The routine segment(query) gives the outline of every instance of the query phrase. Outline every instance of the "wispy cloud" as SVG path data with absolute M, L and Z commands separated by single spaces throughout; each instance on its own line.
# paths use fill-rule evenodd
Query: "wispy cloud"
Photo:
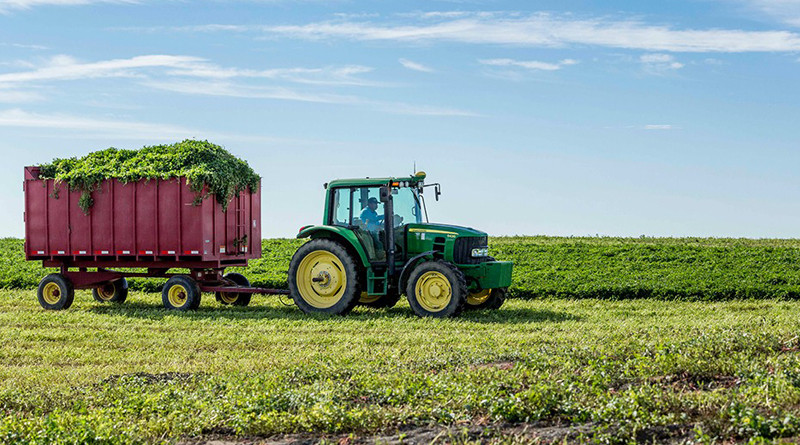
M 565 66 L 574 65 L 578 63 L 578 61 L 573 59 L 564 59 L 556 63 L 536 61 L 523 61 L 505 58 L 500 58 L 498 59 L 485 59 L 479 60 L 479 63 L 490 66 L 509 67 L 517 67 L 532 70 L 536 70 L 553 71 L 558 70 Z
M 406 68 L 410 70 L 422 72 L 430 73 L 434 71 L 433 69 L 424 65 L 407 59 L 402 58 L 398 60 L 401 65 Z
M 41 45 L 31 44 L 10 43 L 4 42 L 0 42 L 0 46 L 18 48 L 25 49 L 42 50 L 46 50 L 50 48 Z
M 359 98 L 352 96 L 323 93 L 312 93 L 299 91 L 290 88 L 277 86 L 273 87 L 265 86 L 242 85 L 228 81 L 203 81 L 181 80 L 160 81 L 150 80 L 143 84 L 152 88 L 189 95 L 229 97 L 252 99 L 267 99 L 322 103 L 353 104 L 362 102 Z
M 800 0 L 738 0 L 738 2 L 748 7 L 749 9 L 758 11 L 782 23 L 797 27 L 800 27 Z M 727 4 L 731 0 L 726 0 Z
M 313 68 L 300 67 L 259 70 L 217 66 L 205 59 L 191 56 L 175 55 L 150 55 L 96 62 L 81 62 L 69 56 L 61 55 L 52 58 L 45 66 L 24 71 L 0 74 L 0 83 L 8 84 L 41 81 L 68 80 L 111 77 L 144 77 L 149 69 L 167 69 L 159 76 L 194 77 L 212 79 L 258 78 L 319 85 L 343 85 L 376 86 L 382 84 L 356 77 L 373 70 L 369 67 L 354 65 Z
M 178 138 L 202 137 L 202 133 L 197 131 L 178 126 L 156 123 L 138 122 L 126 120 L 101 119 L 63 114 L 49 114 L 33 113 L 18 109 L 8 109 L 0 111 L 0 127 L 12 127 L 50 129 L 58 129 L 60 133 L 66 131 L 76 133 L 80 133 L 84 136 L 111 136 L 122 139 L 155 139 L 174 140 Z
M 673 125 L 669 124 L 649 124 L 642 127 L 645 130 L 658 130 L 662 131 L 667 130 L 673 130 L 678 128 Z
M 647 54 L 640 56 L 640 61 L 645 71 L 654 74 L 663 74 L 683 68 L 684 64 L 677 61 L 674 56 L 667 54 L 661 54 L 657 53 L 655 54 Z
M 137 75 L 138 70 L 149 68 L 169 68 L 192 67 L 205 60 L 200 58 L 185 56 L 157 55 L 138 56 L 126 59 L 116 59 L 98 62 L 82 63 L 69 56 L 62 55 L 53 57 L 45 66 L 36 69 L 20 72 L 0 74 L 0 82 L 5 84 L 38 81 L 67 80 L 110 77 L 133 77 Z
M 540 13 L 524 16 L 509 14 L 460 14 L 454 17 L 443 16 L 435 20 L 422 20 L 411 23 L 382 23 L 346 20 L 320 22 L 297 25 L 265 26 L 236 26 L 238 31 L 255 31 L 296 38 L 321 40 L 335 38 L 368 41 L 397 41 L 415 43 L 454 42 L 524 46 L 531 47 L 557 47 L 569 45 L 583 45 L 665 52 L 790 52 L 800 50 L 800 34 L 786 31 L 751 31 L 736 29 L 678 29 L 672 26 L 660 24 L 649 24 L 637 19 L 615 20 L 604 18 L 576 19 L 570 16 Z
M 136 0 L 2 0 L 0 3 L 0 13 L 7 13 L 14 10 L 22 10 L 40 6 L 71 6 L 109 3 L 124 4 L 134 4 L 139 2 Z

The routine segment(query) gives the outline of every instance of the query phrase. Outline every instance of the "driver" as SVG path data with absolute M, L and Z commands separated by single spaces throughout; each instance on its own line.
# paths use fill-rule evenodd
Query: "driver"
M 366 230 L 373 232 L 379 231 L 384 220 L 384 216 L 377 213 L 376 210 L 378 206 L 378 200 L 374 197 L 368 198 L 367 206 L 361 211 L 360 217 L 361 221 L 366 225 Z

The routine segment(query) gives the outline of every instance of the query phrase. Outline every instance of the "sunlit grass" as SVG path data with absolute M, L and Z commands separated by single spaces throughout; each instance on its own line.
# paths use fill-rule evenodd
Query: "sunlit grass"
M 221 307 L 207 294 L 197 313 L 173 313 L 161 308 L 159 294 L 134 293 L 123 306 L 100 305 L 80 291 L 71 310 L 52 313 L 39 308 L 32 290 L 0 291 L 0 443 L 61 441 L 111 443 L 147 443 L 217 434 L 248 437 L 293 432 L 370 435 L 416 426 L 527 424 L 589 426 L 585 439 L 617 441 L 640 440 L 672 434 L 681 438 L 777 437 L 798 434 L 800 415 L 800 303 L 788 301 L 666 302 L 647 299 L 621 301 L 579 300 L 512 300 L 497 312 L 470 312 L 454 320 L 418 319 L 404 302 L 388 312 L 358 308 L 349 318 L 308 316 L 272 297 L 259 298 L 248 308 Z

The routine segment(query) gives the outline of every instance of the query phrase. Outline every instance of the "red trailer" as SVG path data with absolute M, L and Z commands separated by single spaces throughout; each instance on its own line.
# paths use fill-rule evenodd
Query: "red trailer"
M 105 180 L 92 194 L 93 204 L 87 214 L 78 206 L 82 191 L 70 191 L 66 184 L 39 178 L 40 167 L 26 167 L 23 187 L 25 196 L 25 251 L 27 260 L 41 260 L 44 267 L 60 267 L 60 273 L 48 275 L 41 281 L 38 291 L 39 302 L 45 309 L 66 309 L 71 305 L 75 289 L 93 289 L 94 298 L 103 302 L 123 302 L 127 296 L 127 277 L 169 277 L 161 293 L 164 306 L 170 309 L 187 310 L 199 307 L 201 292 L 214 292 L 222 304 L 247 305 L 253 293 L 281 294 L 289 292 L 279 290 L 252 288 L 246 278 L 236 273 L 223 274 L 226 267 L 247 266 L 248 260 L 261 257 L 260 190 L 243 191 L 229 202 L 226 211 L 213 195 L 200 200 L 184 178 L 124 183 L 114 179 Z M 190 270 L 188 274 L 169 273 L 177 268 Z M 139 272 L 122 271 L 118 268 L 147 269 Z

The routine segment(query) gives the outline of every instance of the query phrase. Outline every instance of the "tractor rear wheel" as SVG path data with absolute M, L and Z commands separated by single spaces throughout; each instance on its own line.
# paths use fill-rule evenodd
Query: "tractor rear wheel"
M 297 306 L 305 313 L 315 312 L 342 315 L 349 313 L 357 303 L 361 295 L 358 279 L 357 267 L 352 257 L 341 244 L 327 239 L 314 239 L 301 246 L 294 255 L 291 261 L 288 273 L 288 282 L 291 296 Z
M 58 273 L 48 275 L 42 279 L 38 287 L 37 294 L 38 300 L 40 304 L 44 309 L 53 310 L 64 310 L 69 308 L 73 302 L 74 298 L 74 289 L 73 285 L 66 277 Z
M 179 275 L 170 278 L 164 286 L 162 290 L 162 302 L 165 308 L 171 310 L 185 311 L 197 309 L 199 307 L 201 298 L 201 292 L 198 283 L 189 276 Z
M 224 292 L 216 292 L 215 295 L 217 301 L 223 305 L 246 306 L 250 303 L 252 294 L 248 293 Z M 222 278 L 232 281 L 236 286 L 243 287 L 250 287 L 250 282 L 246 277 L 238 273 L 227 273 Z
M 124 278 L 122 278 L 108 283 L 92 290 L 93 298 L 97 301 L 103 303 L 111 302 L 121 304 L 127 299 L 128 293 L 128 281 Z
M 414 268 L 409 277 L 406 293 L 410 306 L 418 316 L 426 316 L 439 318 L 452 317 L 458 315 L 464 307 L 467 294 L 467 284 L 463 273 L 456 267 L 450 263 L 439 260 L 422 262 Z
M 470 310 L 493 309 L 499 309 L 503 304 L 506 298 L 507 288 L 497 288 L 495 289 L 485 289 L 468 295 L 466 302 L 465 309 Z

